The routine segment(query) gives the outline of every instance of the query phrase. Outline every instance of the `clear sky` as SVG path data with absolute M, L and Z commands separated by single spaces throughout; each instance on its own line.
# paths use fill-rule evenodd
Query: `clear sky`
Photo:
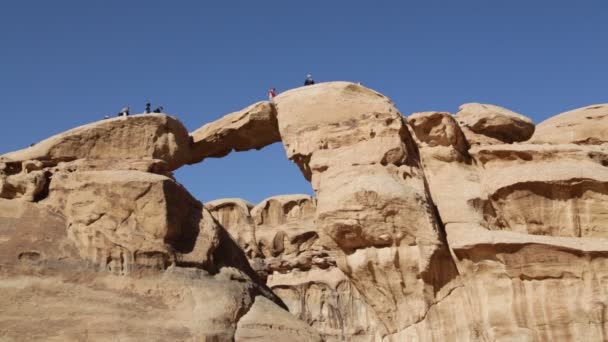
M 608 1 L 518 1 L 370 1 L 307 0 L 259 1 L 164 1 L 4 0 L 0 6 L 0 102 L 1 108 L 0 153 L 15 150 L 78 125 L 96 121 L 128 104 L 137 112 L 148 100 L 181 120 L 190 131 L 206 123 L 265 98 L 268 87 L 275 86 L 279 92 L 302 84 L 305 74 L 311 72 L 317 81 L 358 81 L 391 97 L 403 114 L 428 110 L 456 112 L 461 103 L 478 102 L 500 105 L 531 117 L 537 123 L 548 117 L 573 108 L 608 101 Z M 256 203 L 268 196 L 287 193 L 312 193 L 311 186 L 287 158 L 281 144 L 275 144 L 260 151 L 234 153 L 222 159 L 208 159 L 197 165 L 183 167 L 174 174 L 202 202 L 223 197 L 241 197 Z

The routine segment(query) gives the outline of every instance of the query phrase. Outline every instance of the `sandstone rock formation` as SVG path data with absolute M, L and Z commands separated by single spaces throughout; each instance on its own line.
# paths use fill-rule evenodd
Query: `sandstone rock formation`
M 2 156 L 0 167 L 0 285 L 3 290 L 0 300 L 0 339 L 8 341 L 87 340 L 139 340 L 228 341 L 234 339 L 240 319 L 259 301 L 270 314 L 264 316 L 248 315 L 246 330 L 254 326 L 257 333 L 281 333 L 287 329 L 293 334 L 320 340 L 320 334 L 288 313 L 280 299 L 261 282 L 249 265 L 243 252 L 206 208 L 173 179 L 169 171 L 190 160 L 190 145 L 187 133 L 178 121 L 165 115 L 144 115 L 102 121 L 69 131 L 46 140 L 29 149 Z M 267 323 L 280 320 L 280 328 Z M 267 303 L 257 297 L 268 298 Z
M 260 255 L 259 247 L 256 240 L 255 227 L 250 214 L 253 204 L 241 199 L 221 199 L 205 203 L 205 207 L 211 212 L 213 216 L 230 234 L 250 260 Z
M 608 152 L 606 104 L 587 107 L 553 117 L 535 127 L 530 118 L 493 105 L 465 104 L 457 114 L 427 111 L 404 117 L 386 96 L 348 82 L 331 82 L 290 90 L 276 97 L 274 107 L 263 101 L 202 127 L 189 138 L 180 123 L 165 115 L 146 115 L 107 120 L 68 131 L 27 149 L 0 156 L 0 337 L 7 340 L 134 340 L 453 341 L 602 341 L 608 339 L 606 280 L 608 276 Z M 173 179 L 171 171 L 183 164 L 259 147 L 282 140 L 288 158 L 298 165 L 316 195 L 277 195 L 254 205 L 241 199 L 222 199 L 201 204 Z
M 258 296 L 251 308 L 243 318 L 239 320 L 237 332 L 234 338 L 238 341 L 282 341 L 305 342 L 319 342 L 324 340 L 320 336 L 305 323 L 286 316 L 284 312 L 266 298 Z
M 268 198 L 254 207 L 242 200 L 234 199 L 225 199 L 212 201 L 204 204 L 240 244 L 245 251 L 251 251 L 251 246 L 258 246 L 257 253 L 247 253 L 251 265 L 266 282 L 273 291 L 287 306 L 293 315 L 317 329 L 327 341 L 369 341 L 371 337 L 379 336 L 376 316 L 349 280 L 337 267 L 333 252 L 321 244 L 323 232 L 318 230 L 314 222 L 316 203 L 314 199 L 307 195 L 283 195 Z
M 604 295 L 596 295 L 602 285 L 590 279 L 601 279 L 608 270 L 600 265 L 606 261 L 607 241 L 586 239 L 606 225 L 606 168 L 598 161 L 602 148 L 581 148 L 571 145 L 492 144 L 475 146 L 468 150 L 468 158 L 446 162 L 444 151 L 423 142 L 428 137 L 416 135 L 430 193 L 443 223 L 452 255 L 457 265 L 462 285 L 429 311 L 425 320 L 394 335 L 398 339 L 436 340 L 450 338 L 460 340 L 507 340 L 538 341 L 561 340 L 605 340 L 605 323 L 596 315 L 603 310 Z M 433 322 L 451 322 L 443 334 Z M 571 302 L 566 299 L 568 293 L 579 293 L 577 300 Z
M 530 142 L 542 143 L 559 144 L 575 143 L 573 144 L 595 144 L 600 145 L 608 142 L 608 133 L 605 128 L 608 123 L 608 104 L 598 104 L 576 109 L 557 115 L 546 120 L 537 126 L 537 130 Z
M 240 111 L 229 114 L 218 120 L 205 125 L 192 133 L 193 143 L 192 159 L 190 163 L 197 163 L 208 157 L 222 157 L 233 151 L 244 151 L 252 149 L 258 149 L 281 140 L 277 125 L 276 112 L 274 106 L 268 102 L 259 102 Z
M 5 158 L 16 161 L 69 161 L 79 159 L 108 160 L 143 160 L 159 159 L 165 161 L 171 170 L 178 168 L 187 162 L 190 156 L 190 145 L 188 133 L 181 123 L 174 118 L 166 115 L 155 114 L 112 118 L 76 128 L 49 138 L 26 149 L 6 154 Z
M 414 143 L 402 116 L 389 99 L 364 87 L 343 82 L 301 88 L 283 93 L 276 98 L 280 131 L 288 157 L 298 164 L 306 177 L 311 179 L 318 203 L 315 218 L 318 228 L 330 237 L 329 247 L 335 250 L 338 267 L 352 282 L 378 317 L 382 335 L 394 334 L 421 320 L 437 299 L 452 290 L 457 268 L 451 259 L 426 189 L 423 171 L 420 167 Z
M 418 141 L 419 148 L 430 147 L 439 147 L 433 149 L 437 158 L 442 158 L 446 161 L 461 160 L 468 157 L 469 144 L 458 124 L 451 114 L 443 112 L 424 112 L 420 113 L 415 113 L 409 116 L 408 123 Z
M 219 243 L 218 226 L 211 218 L 208 212 L 182 187 L 171 179 L 165 176 L 137 171 L 120 171 L 85 171 L 69 173 L 54 173 L 50 186 L 49 197 L 42 202 L 66 218 L 68 226 L 68 234 L 79 249 L 83 259 L 92 261 L 111 272 L 119 274 L 129 274 L 128 268 L 133 264 L 164 269 L 171 264 L 187 262 L 209 270 L 213 267 L 212 254 Z
M 528 118 L 522 115 L 498 106 L 486 104 L 471 103 L 461 105 L 459 111 L 455 116 L 459 123 L 465 128 L 467 133 L 471 130 L 470 139 L 477 140 L 475 135 L 481 135 L 506 143 L 519 142 L 528 140 L 534 132 L 535 127 L 533 122 Z
M 47 184 L 47 177 L 43 171 L 34 171 L 32 172 L 23 172 L 15 174 L 0 174 L 0 198 L 11 199 L 15 199 L 19 198 L 28 201 L 34 201 L 38 195 L 44 191 Z

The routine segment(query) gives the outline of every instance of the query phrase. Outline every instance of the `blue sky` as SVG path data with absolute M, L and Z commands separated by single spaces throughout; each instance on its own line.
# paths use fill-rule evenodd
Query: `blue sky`
M 313 73 L 317 81 L 348 80 L 362 83 L 391 97 L 403 114 L 427 110 L 456 111 L 459 105 L 470 101 L 501 105 L 531 117 L 537 123 L 562 111 L 591 104 L 608 102 L 608 1 L 334 1 L 158 1 L 6 0 L 0 6 L 0 101 L 2 108 L 0 153 L 16 150 L 54 134 L 116 112 L 127 103 L 139 110 L 147 100 L 179 118 L 191 130 L 266 97 L 266 90 L 273 85 L 280 92 L 300 85 L 306 73 Z M 312 193 L 311 186 L 285 157 L 282 145 L 275 144 L 260 151 L 234 153 L 222 159 L 211 159 L 178 170 L 175 177 L 202 201 L 223 197 L 242 197 L 255 203 L 270 195 L 288 193 Z

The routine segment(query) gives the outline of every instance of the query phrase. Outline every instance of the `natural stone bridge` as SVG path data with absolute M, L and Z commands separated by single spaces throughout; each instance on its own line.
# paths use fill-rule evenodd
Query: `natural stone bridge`
M 365 87 L 345 82 L 332 82 L 290 90 L 275 98 L 275 105 L 262 101 L 188 133 L 181 123 L 168 115 L 154 114 L 104 120 L 56 135 L 27 149 L 3 155 L 0 160 L 0 285 L 3 289 L 0 331 L 10 339 L 104 340 L 112 336 L 151 340 L 217 340 L 484 341 L 605 340 L 607 328 L 605 282 L 608 272 L 608 105 L 590 106 L 555 116 L 535 127 L 530 119 L 501 107 L 481 104 L 464 104 L 458 113 L 426 112 L 403 116 L 388 98 Z M 279 141 L 314 189 L 315 197 L 300 195 L 275 196 L 255 205 L 239 199 L 221 199 L 201 205 L 170 174 L 181 166 L 238 151 L 257 149 Z

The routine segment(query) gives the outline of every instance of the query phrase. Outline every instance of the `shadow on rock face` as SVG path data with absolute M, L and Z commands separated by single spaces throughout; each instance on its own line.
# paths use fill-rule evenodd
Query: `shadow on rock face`
M 216 260 L 216 266 L 219 270 L 223 267 L 230 267 L 238 269 L 245 273 L 254 283 L 259 294 L 270 299 L 284 309 L 289 310 L 283 302 L 259 277 L 250 265 L 243 251 L 223 227 L 219 231 L 219 237 L 220 243 L 214 254 L 214 260 Z

